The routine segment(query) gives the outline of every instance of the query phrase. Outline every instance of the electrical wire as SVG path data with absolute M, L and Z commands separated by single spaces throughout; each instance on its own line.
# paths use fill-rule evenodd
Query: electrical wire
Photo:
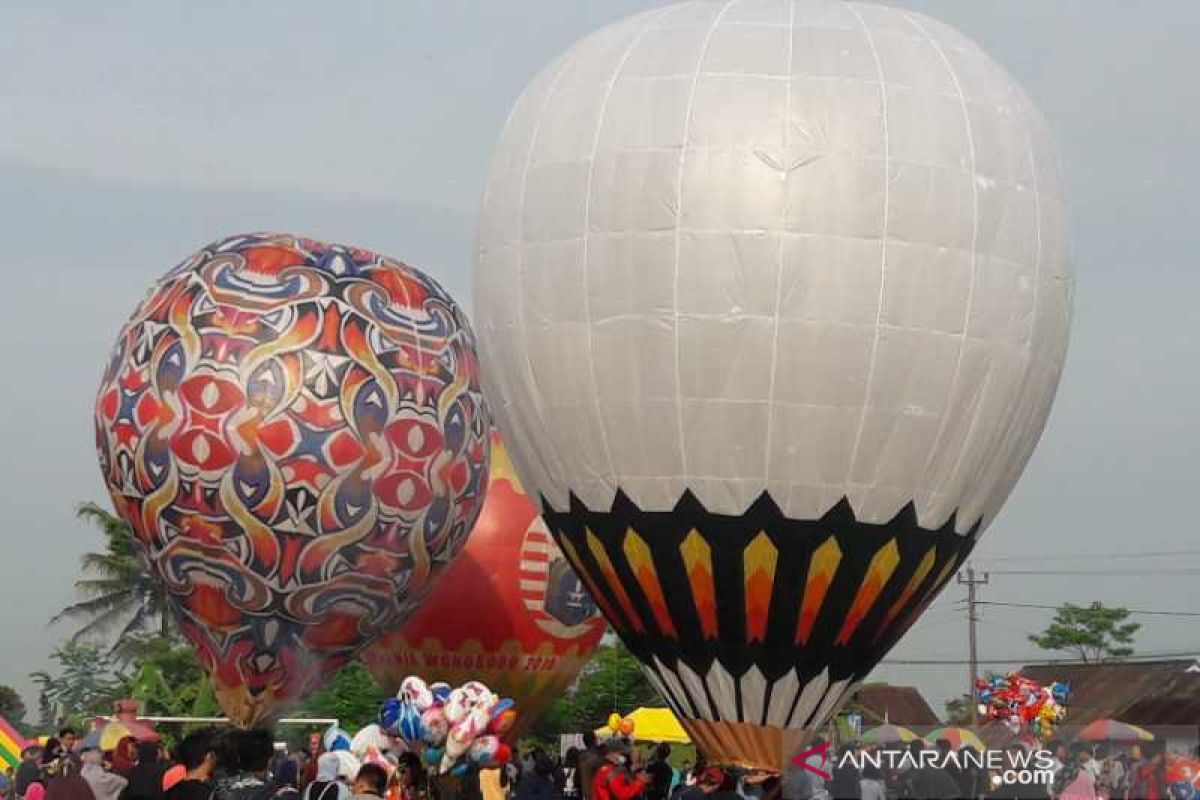
M 1125 552 L 1111 551 L 1100 553 L 1078 553 L 1051 555 L 1037 553 L 1025 555 L 982 556 L 971 560 L 977 562 L 1011 562 L 1057 560 L 1073 561 L 1082 560 L 1105 560 L 1112 559 L 1174 557 L 1184 555 L 1195 555 L 1200 556 L 1200 548 L 1187 548 L 1175 550 Z
M 1016 608 L 1058 610 L 1060 606 L 1044 604 L 1021 603 L 990 601 L 976 601 L 976 605 Z M 1147 610 L 1143 609 L 1122 609 L 1132 615 L 1143 615 L 1173 617 L 1200 617 L 1200 612 Z M 1087 609 L 1089 605 L 1080 605 L 1081 608 Z
M 1200 651 L 1187 651 L 1134 654 L 1113 662 L 1084 662 L 1077 658 L 1047 659 L 1035 654 L 1021 658 L 999 658 L 981 657 L 976 660 L 980 664 L 1050 664 L 1073 665 L 1135 663 L 1148 660 L 1193 659 L 1200 661 Z M 879 663 L 885 665 L 934 666 L 967 665 L 972 663 L 967 659 L 885 659 Z

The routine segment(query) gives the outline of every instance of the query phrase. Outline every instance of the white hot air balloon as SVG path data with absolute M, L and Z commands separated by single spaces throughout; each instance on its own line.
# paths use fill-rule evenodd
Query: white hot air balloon
M 1065 206 L 1048 131 L 1026 94 L 969 39 L 938 21 L 897 8 L 818 0 L 683 2 L 626 19 L 588 36 L 544 69 L 518 99 L 497 146 L 482 208 L 475 285 L 485 382 L 524 483 L 544 499 L 544 516 L 608 618 L 710 759 L 777 768 L 837 707 L 941 589 L 1010 493 L 1044 428 L 1068 344 L 1071 286 Z

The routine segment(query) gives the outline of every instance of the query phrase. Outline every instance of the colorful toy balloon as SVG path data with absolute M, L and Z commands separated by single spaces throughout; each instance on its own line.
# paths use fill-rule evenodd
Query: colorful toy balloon
M 423 713 L 421 719 L 425 733 L 423 739 L 427 744 L 440 746 L 444 743 L 450 728 L 450 722 L 446 719 L 443 707 L 435 704 Z
M 332 752 L 351 751 L 352 740 L 348 732 L 336 726 L 330 726 L 326 731 L 323 737 L 322 742 L 325 750 Z
M 607 723 L 607 728 L 614 733 L 619 731 L 621 720 L 621 715 L 613 711 L 608 718 Z
M 393 690 L 410 671 L 459 683 L 478 677 L 499 694 L 513 698 L 520 709 L 509 735 L 518 740 L 572 683 L 601 639 L 606 626 L 591 598 L 554 542 L 531 499 L 522 491 L 502 441 L 493 435 L 488 497 L 465 547 L 415 615 L 402 627 L 385 635 L 364 653 L 364 661 L 383 688 Z M 448 699 L 449 686 L 443 684 L 444 699 Z
M 623 736 L 631 736 L 635 730 L 635 721 L 629 718 L 623 718 L 618 725 L 617 732 Z
M 397 627 L 464 542 L 481 505 L 487 478 L 489 415 L 479 387 L 473 336 L 463 312 L 432 279 L 401 263 L 369 252 L 281 234 L 254 234 L 227 238 L 204 247 L 159 280 L 122 330 L 105 370 L 94 410 L 101 470 L 119 514 L 129 522 L 148 568 L 167 588 L 169 606 L 213 681 L 217 699 L 234 722 L 250 725 L 277 714 L 305 695 L 382 632 Z
M 994 676 L 988 680 L 980 679 L 975 683 L 979 714 L 988 719 L 1001 720 L 1013 734 L 1026 730 L 1036 738 L 1045 741 L 1053 736 L 1057 726 L 1067 715 L 1066 703 L 1069 698 L 1069 691 L 1066 683 L 1056 682 L 1047 687 L 1016 672 L 1003 676 Z
M 780 770 L 853 691 L 950 579 L 1008 496 L 1044 428 L 1065 356 L 1072 282 L 1061 184 L 1045 124 L 1021 89 L 971 41 L 943 24 L 906 10 L 857 2 L 681 2 L 621 21 L 587 37 L 542 72 L 517 101 L 496 149 L 481 211 L 474 288 L 486 383 L 501 429 L 528 493 L 544 499 L 544 516 L 570 563 L 709 761 Z

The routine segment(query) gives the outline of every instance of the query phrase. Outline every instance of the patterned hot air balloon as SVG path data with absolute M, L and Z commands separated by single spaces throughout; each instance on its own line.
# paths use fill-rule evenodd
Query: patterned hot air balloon
M 478 679 L 499 695 L 515 699 L 516 727 L 504 738 L 515 742 L 572 682 L 601 639 L 606 626 L 590 596 L 554 542 L 534 503 L 524 492 L 498 434 L 493 434 L 490 476 L 486 502 L 464 548 L 415 615 L 404 626 L 384 635 L 364 653 L 364 660 L 377 680 L 392 693 L 409 674 L 454 685 Z
M 1064 205 L 1047 129 L 1024 92 L 972 42 L 944 24 L 900 9 L 828 0 L 731 0 L 680 3 L 626 19 L 585 38 L 544 70 L 518 99 L 496 149 L 482 209 L 474 289 L 485 377 L 498 422 L 528 490 L 541 498 L 551 531 L 608 618 L 709 759 L 778 768 L 862 680 L 952 576 L 1012 489 L 1044 427 L 1066 353 L 1071 287 Z
M 212 679 L 218 700 L 233 720 L 246 726 L 276 715 L 353 657 L 380 632 L 405 620 L 418 597 L 462 546 L 481 506 L 486 489 L 490 418 L 480 391 L 473 335 L 459 307 L 433 280 L 408 266 L 369 252 L 278 233 L 228 237 L 198 251 L 159 281 L 123 328 L 104 373 L 94 413 L 101 470 L 118 512 L 131 524 L 149 572 L 166 584 L 170 608 Z

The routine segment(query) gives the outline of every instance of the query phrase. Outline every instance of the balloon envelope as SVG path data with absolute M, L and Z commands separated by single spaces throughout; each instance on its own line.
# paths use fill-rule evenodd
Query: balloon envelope
M 486 486 L 489 416 L 481 394 L 472 334 L 460 309 L 433 280 L 406 265 L 363 250 L 279 234 L 254 234 L 219 240 L 194 254 L 159 281 L 122 330 L 105 370 L 94 413 L 101 469 L 119 514 L 129 521 L 148 568 L 167 588 L 169 606 L 213 681 L 220 705 L 237 723 L 252 724 L 279 713 L 356 654 L 381 631 L 405 619 L 421 592 L 459 549 L 475 520 Z
M 505 736 L 515 741 L 569 687 L 603 635 L 606 625 L 590 597 L 552 539 L 534 504 L 522 489 L 498 435 L 493 435 L 490 482 L 484 506 L 465 547 L 416 614 L 402 627 L 385 635 L 364 653 L 364 661 L 383 687 L 391 692 L 413 671 L 432 681 L 445 681 L 457 686 L 469 680 L 480 680 L 496 693 L 515 700 L 515 727 Z
M 976 45 L 944 24 L 900 9 L 820 0 L 684 2 L 629 18 L 588 36 L 538 75 L 516 103 L 496 149 L 481 214 L 475 285 L 485 376 L 498 421 L 529 491 L 542 497 L 549 525 L 596 600 L 710 760 L 779 768 L 839 705 L 946 583 L 1007 497 L 1043 430 L 1065 355 L 1071 287 L 1064 205 L 1048 132 L 1027 96 Z

